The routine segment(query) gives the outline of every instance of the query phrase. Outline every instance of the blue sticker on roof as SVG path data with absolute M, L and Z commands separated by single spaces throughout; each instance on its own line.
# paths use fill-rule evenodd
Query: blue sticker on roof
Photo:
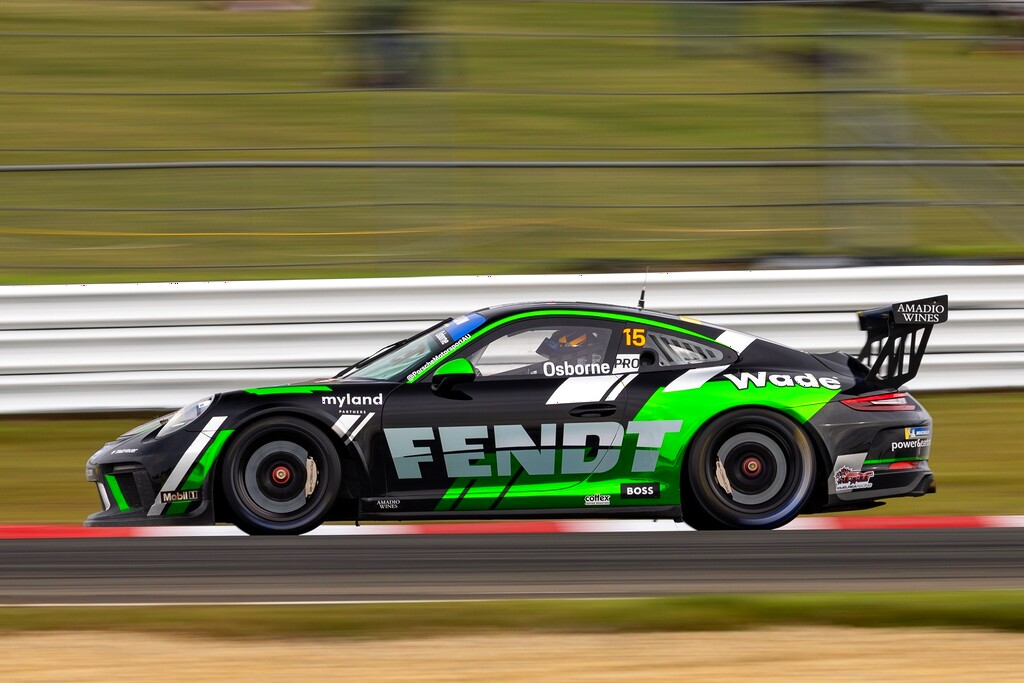
M 481 326 L 485 321 L 484 317 L 475 313 L 471 313 L 455 319 L 445 325 L 445 329 L 452 340 L 456 340 L 471 332 Z

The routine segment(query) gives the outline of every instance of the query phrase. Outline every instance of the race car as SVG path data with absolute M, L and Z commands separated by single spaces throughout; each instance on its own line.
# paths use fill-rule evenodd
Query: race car
M 917 374 L 933 326 L 948 319 L 948 299 L 943 296 L 885 306 L 857 313 L 867 341 L 857 357 L 842 353 L 814 354 L 698 320 L 638 308 L 576 303 L 530 303 L 496 306 L 446 320 L 381 350 L 326 380 L 218 393 L 140 426 L 106 444 L 87 461 L 87 478 L 97 486 L 104 510 L 87 517 L 86 526 L 117 526 L 233 523 L 250 534 L 300 534 L 328 521 L 599 517 L 679 520 L 697 529 L 776 529 L 802 513 L 874 507 L 887 497 L 924 495 L 936 489 L 928 461 L 932 426 L 929 414 L 902 386 Z

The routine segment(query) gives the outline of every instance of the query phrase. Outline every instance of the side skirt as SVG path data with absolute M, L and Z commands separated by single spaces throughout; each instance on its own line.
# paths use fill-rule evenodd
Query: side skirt
M 682 522 L 680 506 L 676 505 L 626 507 L 587 510 L 567 509 L 553 509 L 494 511 L 381 511 L 373 510 L 377 501 L 364 499 L 360 519 L 369 521 L 440 520 L 548 519 L 670 519 Z

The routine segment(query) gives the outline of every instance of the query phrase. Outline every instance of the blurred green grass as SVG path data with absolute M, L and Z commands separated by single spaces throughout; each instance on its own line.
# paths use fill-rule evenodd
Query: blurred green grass
M 1019 207 L 697 208 L 612 208 L 627 204 L 686 205 L 793 203 L 858 199 L 945 201 L 1016 199 L 1024 177 L 1021 169 L 1000 169 L 996 178 L 978 170 L 608 170 L 266 170 L 220 169 L 4 174 L 0 189 L 0 282 L 11 283 L 369 276 L 678 267 L 700 260 L 739 260 L 772 254 L 905 256 L 1023 256 Z M 94 96 L 7 94 L 0 97 L 0 164 L 237 159 L 647 159 L 898 158 L 902 154 L 873 151 L 591 151 L 450 149 L 470 145 L 753 146 L 925 141 L 1024 144 L 1019 98 L 916 95 L 646 97 L 488 94 L 473 89 L 608 91 L 795 91 L 852 87 L 1024 91 L 1021 55 L 964 42 L 885 39 L 752 39 L 743 41 L 519 38 L 436 36 L 430 42 L 435 85 L 469 92 L 365 91 L 284 96 Z M 357 76 L 349 42 L 325 37 L 160 39 L 5 37 L 0 43 L 0 89 L 8 93 L 312 90 L 345 86 Z M 778 7 L 717 8 L 718 18 L 659 5 L 577 5 L 466 2 L 434 3 L 422 27 L 440 31 L 523 33 L 764 33 L 851 30 L 907 30 L 953 34 L 984 34 L 1000 30 L 989 19 Z M 0 7 L 4 31 L 113 34 L 311 32 L 348 25 L 322 6 L 311 12 L 220 12 L 197 2 L 9 0 Z M 431 149 L 182 152 L 169 147 L 436 145 Z M 816 68 L 812 62 L 823 51 L 870 67 L 870 74 Z M 929 152 L 920 156 L 989 159 L 1018 157 L 1019 149 Z M 27 152 L 29 148 L 150 148 L 149 152 Z M 300 210 L 191 212 L 180 209 L 307 206 Z M 56 212 L 55 208 L 90 208 L 92 212 Z
M 851 514 L 872 515 L 925 515 L 1024 514 L 1024 470 L 1020 467 L 1021 449 L 1017 428 L 1024 409 L 1024 392 L 923 395 L 923 402 L 935 421 L 931 465 L 938 481 L 938 493 L 920 498 L 894 498 L 882 507 Z M 95 488 L 85 480 L 85 461 L 100 445 L 144 421 L 144 415 L 132 417 L 90 418 L 0 418 L 0 467 L 7 475 L 0 480 L 0 523 L 78 523 L 101 506 Z
M 958 592 L 842 593 L 719 595 L 607 600 L 543 600 L 438 602 L 427 604 L 320 605 L 290 606 L 165 606 L 155 611 L 152 607 L 63 607 L 59 609 L 0 607 L 0 633 L 22 631 L 89 631 L 153 632 L 205 637 L 252 638 L 320 638 L 369 639 L 431 637 L 492 632 L 553 632 L 604 633 L 732 630 L 806 624 L 863 627 L 939 627 L 978 628 L 1016 632 L 1024 631 L 1024 594 L 1019 591 L 968 591 Z

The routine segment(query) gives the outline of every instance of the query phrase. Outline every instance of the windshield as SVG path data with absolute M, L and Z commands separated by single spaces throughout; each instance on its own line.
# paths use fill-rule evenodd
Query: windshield
M 485 319 L 479 314 L 472 313 L 455 319 L 449 319 L 408 338 L 381 353 L 376 354 L 357 364 L 339 377 L 346 379 L 354 379 L 392 381 L 410 380 L 432 363 L 444 357 L 464 342 L 470 333 L 484 323 Z

